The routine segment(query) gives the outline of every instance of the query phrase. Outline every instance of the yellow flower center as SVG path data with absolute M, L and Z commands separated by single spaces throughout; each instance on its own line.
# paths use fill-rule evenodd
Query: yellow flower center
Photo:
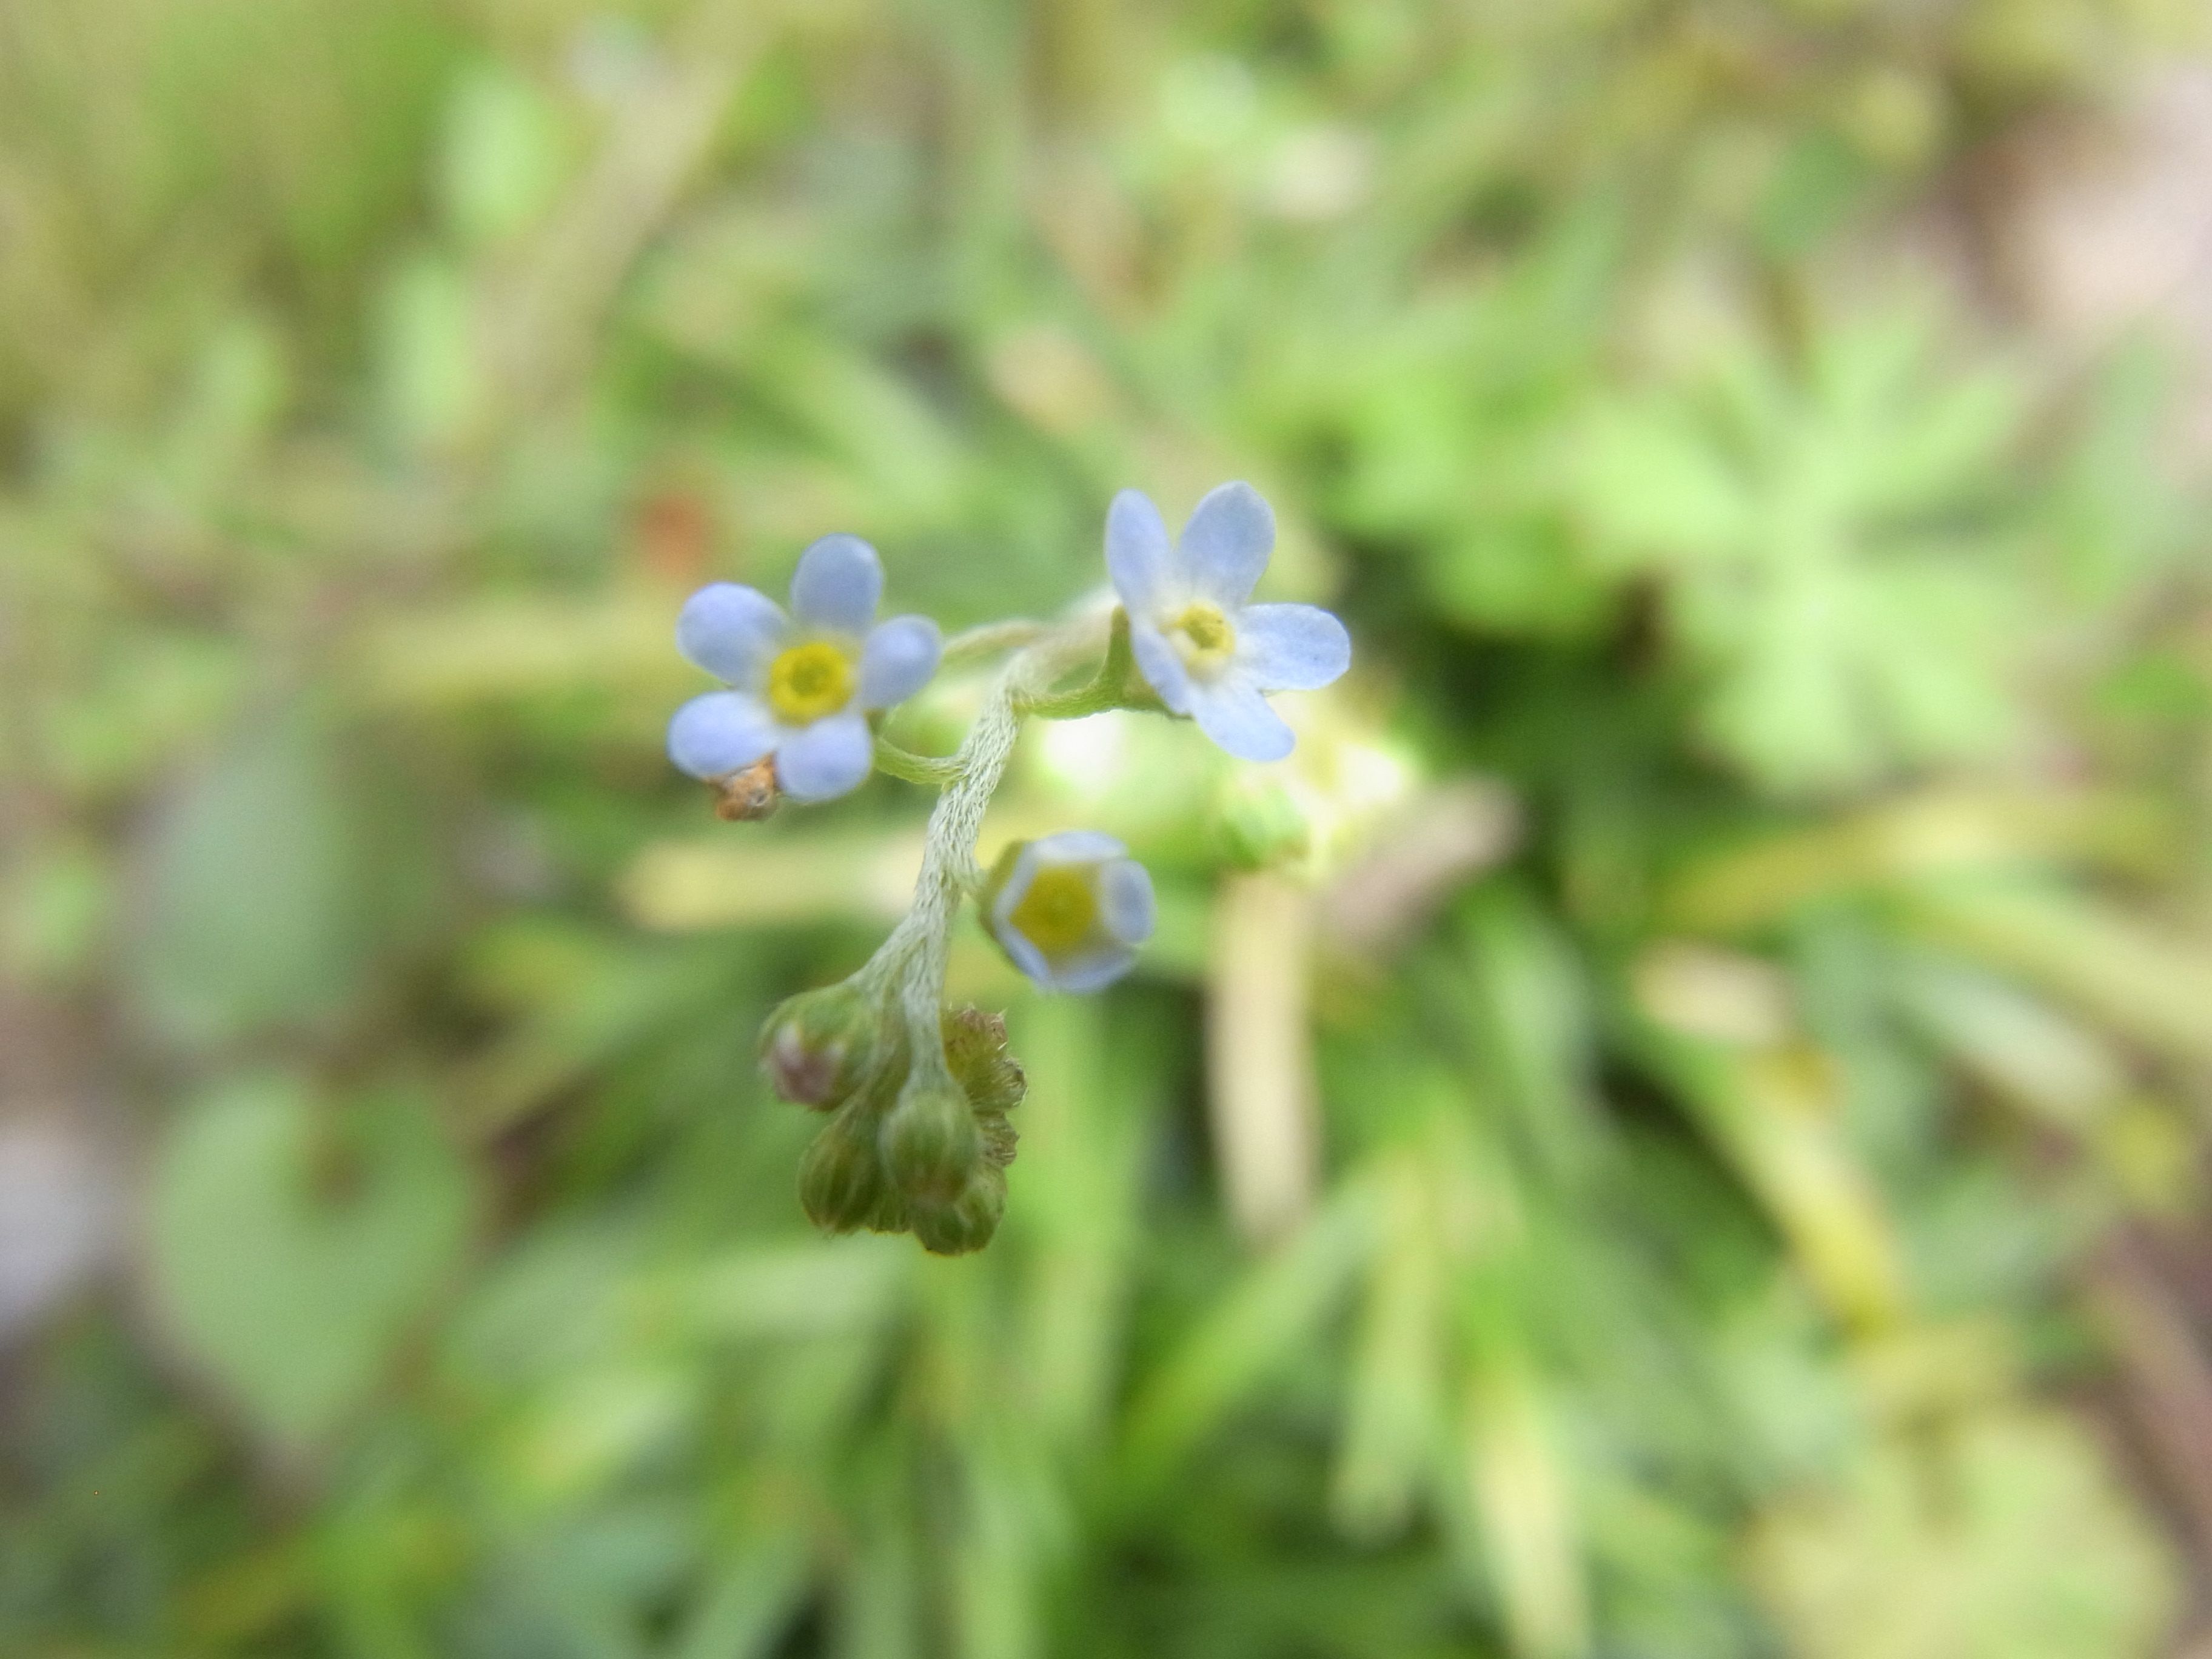
M 1013 927 L 1048 958 L 1063 956 L 1082 944 L 1091 934 L 1097 916 L 1097 903 L 1088 868 L 1079 866 L 1049 866 L 1037 872 L 1009 918 Z
M 1169 628 L 1188 669 L 1201 674 L 1210 673 L 1226 665 L 1235 648 L 1235 632 L 1219 607 L 1202 600 L 1189 605 L 1171 622 Z
M 805 725 L 842 710 L 852 699 L 854 672 L 851 659 L 839 647 L 828 641 L 817 641 L 785 649 L 774 659 L 769 676 L 768 699 L 776 717 L 786 725 Z

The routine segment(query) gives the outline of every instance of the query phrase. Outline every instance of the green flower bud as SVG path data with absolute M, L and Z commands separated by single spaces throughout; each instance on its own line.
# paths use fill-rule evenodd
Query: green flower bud
M 1025 1094 L 1025 1076 L 1020 1063 L 1006 1051 L 1006 1029 L 1003 1017 L 970 1006 L 945 1015 L 941 1028 L 947 1065 L 979 1112 L 1005 1112 L 1018 1105 Z
M 892 1231 L 901 1224 L 880 1224 L 896 1199 L 886 1179 L 876 1143 L 875 1116 L 856 1103 L 837 1112 L 816 1136 L 801 1159 L 799 1179 L 799 1194 L 805 1211 L 816 1224 L 835 1233 L 847 1233 L 866 1226 Z
M 793 998 L 772 1015 L 763 1046 L 764 1066 L 798 1072 L 792 1092 L 809 1098 L 826 1091 L 815 1074 L 828 1051 L 841 1048 L 840 1101 L 800 1162 L 801 1204 L 816 1224 L 832 1232 L 909 1231 L 933 1253 L 952 1255 L 981 1249 L 994 1235 L 1005 1204 L 1005 1167 L 1013 1158 L 1016 1137 L 1006 1117 L 1026 1090 L 1022 1067 L 1007 1052 L 1002 1018 L 970 1006 L 943 1014 L 939 1026 L 947 1072 L 919 1080 L 908 1076 L 908 1042 L 897 1025 L 879 1022 L 877 1009 L 842 986 Z M 865 1047 L 866 1063 L 852 1066 L 849 1055 L 856 1043 Z M 855 1002 L 869 1017 L 864 1024 L 853 1015 Z
M 1012 1162 L 1018 1137 L 1005 1115 L 1024 1097 L 1027 1080 L 1020 1063 L 1007 1052 L 1005 1021 L 1002 1017 L 969 1006 L 945 1016 L 942 1029 L 947 1065 L 969 1099 L 983 1142 L 985 1158 L 1000 1168 Z
M 973 1171 L 952 1200 L 919 1199 L 911 1205 L 910 1224 L 919 1242 L 933 1255 L 953 1255 L 977 1251 L 989 1243 L 1003 1214 L 1006 1188 L 1003 1168 L 988 1162 Z
M 880 1137 L 884 1164 L 893 1185 L 911 1201 L 931 1197 L 949 1199 L 958 1194 L 969 1175 L 984 1162 L 983 1139 L 967 1097 L 950 1080 L 909 1079 L 884 1121 Z
M 763 1024 L 758 1052 L 764 1073 L 778 1094 L 787 1100 L 819 1109 L 831 1108 L 849 1097 L 866 1079 L 881 1046 L 885 1016 L 880 1005 L 847 982 L 801 993 L 780 1004 Z

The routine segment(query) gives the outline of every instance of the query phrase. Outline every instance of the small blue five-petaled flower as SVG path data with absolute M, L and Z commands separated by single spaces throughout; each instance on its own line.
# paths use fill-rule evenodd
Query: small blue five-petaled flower
M 942 646 L 938 625 L 925 617 L 902 616 L 873 623 L 884 579 L 875 550 L 853 536 L 832 534 L 812 544 L 800 558 L 790 589 L 792 617 L 755 588 L 722 581 L 702 588 L 686 601 L 677 623 L 677 644 L 683 656 L 731 688 L 696 697 L 678 709 L 669 724 L 667 752 L 678 768 L 703 781 L 725 779 L 772 755 L 777 786 L 799 802 L 827 800 L 859 787 L 872 768 L 873 741 L 866 714 L 899 703 L 921 689 L 935 672 Z
M 1171 714 L 1190 715 L 1214 743 L 1234 757 L 1255 763 L 1280 759 L 1294 747 L 1294 734 L 1264 702 L 1264 693 L 1319 689 L 1338 678 L 1350 665 L 1351 641 L 1342 623 L 1328 611 L 1307 605 L 1248 603 L 1274 546 L 1274 521 L 1267 502 L 1248 483 L 1231 482 L 1206 495 L 1174 543 L 1152 501 L 1139 491 L 1125 489 L 1110 503 L 1104 538 L 1107 566 L 1129 622 L 1132 652 L 1144 677 Z
M 1008 847 L 987 884 L 981 906 L 985 924 L 1015 966 L 1048 991 L 1087 992 L 1102 988 L 1127 972 L 1155 927 L 1155 900 L 1149 874 L 1117 839 L 1095 830 L 1065 830 Z

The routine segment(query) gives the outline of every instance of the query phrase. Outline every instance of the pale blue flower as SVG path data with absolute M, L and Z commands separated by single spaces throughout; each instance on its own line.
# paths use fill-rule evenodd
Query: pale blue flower
M 1157 507 L 1141 492 L 1125 489 L 1110 503 L 1104 538 L 1109 571 L 1129 620 L 1132 650 L 1145 678 L 1170 713 L 1190 715 L 1216 744 L 1238 758 L 1259 763 L 1280 759 L 1294 747 L 1294 734 L 1263 700 L 1269 692 L 1318 689 L 1337 679 L 1349 665 L 1351 646 L 1344 624 L 1328 611 L 1307 605 L 1248 603 L 1273 548 L 1274 519 L 1266 502 L 1248 483 L 1231 483 L 1214 489 L 1197 505 L 1177 542 L 1171 542 Z
M 704 781 L 723 779 L 772 755 L 779 788 L 800 802 L 825 800 L 848 793 L 866 779 L 872 764 L 872 740 L 866 714 L 899 702 L 921 689 L 935 672 L 942 646 L 938 627 L 926 617 L 902 616 L 873 624 L 884 577 L 875 550 L 851 535 L 833 535 L 815 542 L 802 556 L 790 586 L 791 617 L 758 590 L 732 583 L 714 583 L 690 596 L 677 621 L 677 643 L 681 654 L 732 688 L 696 697 L 678 709 L 668 726 L 668 755 L 679 769 Z
M 1018 969 L 1047 989 L 1075 992 L 1096 991 L 1127 973 L 1154 927 L 1154 896 L 1149 875 L 1117 839 L 1097 831 L 1069 830 L 1015 845 L 1000 856 L 980 906 L 988 927 Z

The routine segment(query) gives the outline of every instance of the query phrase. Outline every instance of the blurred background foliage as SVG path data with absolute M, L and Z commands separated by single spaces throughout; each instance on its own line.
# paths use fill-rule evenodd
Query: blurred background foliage
M 2083 1659 L 2191 1650 L 2212 1609 L 2212 1246 L 2202 1177 L 2212 1052 L 2212 566 L 2191 346 L 2141 306 L 2087 331 L 2052 321 L 2022 204 L 2186 59 L 2209 20 L 2183 0 L 1310 0 L 1170 5 L 500 0 L 0 0 L 0 1650 L 60 1656 L 1390 1656 Z M 1094 1001 L 1036 998 L 964 933 L 954 992 L 1005 1008 L 1031 1080 L 1006 1228 L 979 1259 L 810 1234 L 793 1194 L 805 1115 L 765 1097 L 750 1044 L 774 1000 L 854 967 L 902 908 L 926 800 L 887 778 L 837 806 L 729 826 L 661 758 L 661 723 L 695 685 L 669 643 L 682 593 L 711 576 L 778 586 L 807 539 L 850 529 L 884 549 L 895 602 L 958 624 L 1058 609 L 1097 585 L 1103 503 L 1135 483 L 1176 514 L 1228 477 L 1257 483 L 1281 516 L 1275 595 L 1335 604 L 1358 641 L 1353 678 L 1299 704 L 1293 762 L 1232 768 L 1184 730 L 1117 715 L 1034 732 L 985 842 L 1079 823 L 1124 835 L 1159 879 L 1163 930 L 1136 980 Z M 949 745 L 976 690 L 955 680 L 899 718 L 913 743 Z

